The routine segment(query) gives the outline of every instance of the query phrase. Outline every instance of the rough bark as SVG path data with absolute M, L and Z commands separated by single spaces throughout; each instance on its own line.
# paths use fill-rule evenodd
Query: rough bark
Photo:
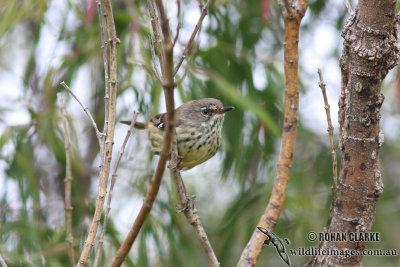
M 340 130 L 341 167 L 336 200 L 334 204 L 334 215 L 329 226 L 329 232 L 339 232 L 343 233 L 356 232 L 369 232 L 373 224 L 376 204 L 383 191 L 383 185 L 379 168 L 379 149 L 383 142 L 383 134 L 379 126 L 380 116 L 380 110 L 384 97 L 380 90 L 382 82 L 389 70 L 398 63 L 398 38 L 395 14 L 395 0 L 360 0 L 355 11 L 349 19 L 343 29 L 344 46 L 340 63 L 342 74 L 342 83 L 339 116 Z M 356 242 L 345 241 L 341 242 L 326 242 L 322 245 L 322 249 L 337 250 L 348 250 L 348 252 L 357 254 L 349 257 L 328 255 L 323 255 L 316 257 L 315 266 L 362 266 L 362 251 L 366 249 L 367 242 Z

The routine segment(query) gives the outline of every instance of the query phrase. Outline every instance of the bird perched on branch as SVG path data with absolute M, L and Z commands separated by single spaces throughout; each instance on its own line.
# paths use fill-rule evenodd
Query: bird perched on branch
M 221 142 L 221 132 L 224 119 L 226 113 L 235 107 L 223 107 L 222 103 L 218 99 L 210 98 L 190 101 L 182 105 L 175 110 L 176 130 L 178 152 L 180 159 L 177 168 L 181 170 L 187 170 L 206 161 L 215 155 Z M 164 130 L 166 126 L 166 113 L 162 113 L 155 116 L 148 122 L 136 122 L 134 126 L 137 129 L 148 129 L 148 136 L 151 144 L 152 150 L 157 155 L 161 153 L 164 134 Z M 132 121 L 122 120 L 120 122 L 129 125 Z

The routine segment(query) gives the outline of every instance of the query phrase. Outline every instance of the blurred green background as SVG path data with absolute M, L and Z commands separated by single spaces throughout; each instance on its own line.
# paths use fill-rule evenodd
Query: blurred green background
M 10 266 L 68 266 L 63 197 L 64 193 L 65 155 L 62 125 L 55 95 L 64 91 L 68 101 L 67 109 L 72 138 L 73 176 L 72 190 L 73 212 L 73 233 L 77 258 L 82 247 L 93 212 L 98 183 L 98 144 L 89 120 L 73 98 L 58 84 L 64 80 L 95 115 L 98 126 L 102 127 L 104 112 L 104 76 L 96 1 L 26 0 L 0 1 L 0 253 Z M 283 20 L 276 1 L 213 1 L 194 51 L 187 59 L 177 76 L 183 76 L 188 61 L 188 74 L 174 94 L 178 104 L 194 99 L 213 97 L 237 108 L 226 116 L 223 133 L 224 142 L 217 155 L 206 163 L 182 174 L 190 195 L 196 194 L 196 204 L 203 224 L 222 266 L 235 266 L 268 201 L 275 173 L 284 97 L 283 52 Z M 321 68 L 325 77 L 336 133 L 337 144 L 337 107 L 341 80 L 338 60 L 341 53 L 341 29 L 348 15 L 342 1 L 311 0 L 301 28 L 299 69 L 300 75 L 300 118 L 292 172 L 283 213 L 275 230 L 276 235 L 291 240 L 288 249 L 317 246 L 316 242 L 307 241 L 308 231 L 322 232 L 329 212 L 332 179 L 331 160 L 323 100 L 318 86 L 317 68 Z M 164 112 L 164 99 L 160 85 L 137 62 L 152 65 L 148 39 L 151 29 L 146 1 L 114 0 L 113 7 L 118 36 L 121 42 L 118 52 L 119 87 L 117 105 L 117 119 L 130 118 L 134 110 L 140 111 L 139 120 L 146 120 L 159 112 Z M 156 202 L 135 243 L 124 266 L 207 266 L 207 259 L 192 228 L 182 214 L 177 214 L 173 206 L 179 201 L 167 170 Z M 400 249 L 400 179 L 400 89 L 396 67 L 387 77 L 382 89 L 386 97 L 382 110 L 382 126 L 386 139 L 380 154 L 385 190 L 378 203 L 373 231 L 381 233 L 381 242 L 371 243 L 367 248 Z M 133 222 L 149 185 L 158 158 L 151 155 L 145 132 L 134 132 L 122 161 L 114 194 L 104 248 L 102 267 L 108 265 Z M 199 16 L 198 2 L 183 0 L 182 4 L 181 29 L 175 52 L 176 59 L 181 54 Z M 258 266 L 285 266 L 273 247 L 264 247 Z M 398 257 L 371 257 L 364 257 L 363 266 L 400 266 Z M 176 1 L 169 1 L 167 7 L 174 35 L 177 23 Z M 115 154 L 121 146 L 127 127 L 117 124 L 114 149 Z M 301 266 L 310 258 L 291 256 L 292 266 Z M 93 264 L 93 254 L 89 266 Z

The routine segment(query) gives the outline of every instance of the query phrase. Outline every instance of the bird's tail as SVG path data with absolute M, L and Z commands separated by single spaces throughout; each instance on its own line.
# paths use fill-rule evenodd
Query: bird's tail
M 134 127 L 135 128 L 140 130 L 147 129 L 147 122 L 135 122 Z M 123 124 L 131 125 L 131 121 L 129 120 L 120 120 L 119 122 Z

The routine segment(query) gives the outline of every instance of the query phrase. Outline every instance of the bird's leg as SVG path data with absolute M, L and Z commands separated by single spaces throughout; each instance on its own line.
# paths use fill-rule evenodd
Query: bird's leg
M 171 160 L 168 165 L 167 167 L 172 169 L 176 169 L 181 164 L 184 157 L 180 155 L 177 155 L 177 158 L 175 162 L 171 159 Z

